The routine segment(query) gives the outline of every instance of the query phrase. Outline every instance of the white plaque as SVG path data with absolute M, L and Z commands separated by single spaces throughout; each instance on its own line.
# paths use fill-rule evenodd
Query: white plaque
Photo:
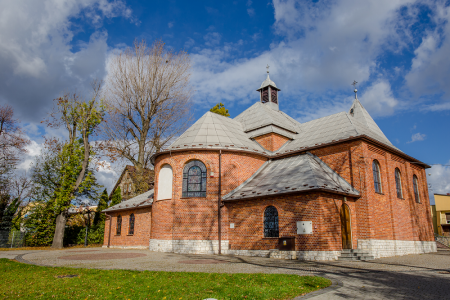
M 234 228 L 234 223 L 230 223 L 230 228 Z
M 297 223 L 297 234 L 311 234 L 313 233 L 312 228 L 312 221 L 300 221 L 298 222 Z

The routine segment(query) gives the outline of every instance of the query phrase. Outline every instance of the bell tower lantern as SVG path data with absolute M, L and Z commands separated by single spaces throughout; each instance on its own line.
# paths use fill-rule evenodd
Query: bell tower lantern
M 277 87 L 275 83 L 270 79 L 269 74 L 269 65 L 267 65 L 267 78 L 263 82 L 258 90 L 256 90 L 260 92 L 260 99 L 261 103 L 268 105 L 271 108 L 278 111 L 279 109 L 278 100 L 279 102 L 278 96 L 278 92 L 281 90 L 277 88 Z

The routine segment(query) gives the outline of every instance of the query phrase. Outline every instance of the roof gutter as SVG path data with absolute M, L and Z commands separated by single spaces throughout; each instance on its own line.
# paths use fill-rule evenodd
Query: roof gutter
M 431 166 L 416 159 L 396 149 L 378 141 L 366 135 L 359 135 L 343 139 L 321 144 L 308 147 L 301 148 L 297 150 L 292 150 L 284 153 L 276 152 L 274 156 L 268 155 L 262 152 L 256 151 L 247 150 L 222 148 L 185 148 L 173 150 L 167 150 L 156 153 L 151 156 L 150 160 L 153 165 L 157 156 L 168 153 L 200 150 L 201 151 L 209 151 L 220 150 L 230 152 L 241 152 L 246 153 L 257 154 L 264 157 L 274 159 L 283 158 L 290 155 L 304 152 L 309 151 L 327 146 L 338 144 L 345 142 L 356 140 L 360 139 L 368 141 L 386 150 L 388 150 L 408 160 L 408 162 L 418 164 L 424 166 L 424 168 L 431 168 Z
M 233 199 L 228 198 L 221 201 L 226 202 L 232 202 L 237 201 L 252 200 L 263 197 L 273 196 L 286 195 L 314 192 L 325 192 L 329 193 L 342 195 L 355 198 L 359 198 L 362 196 L 360 195 L 356 195 L 339 191 L 329 190 L 330 189 L 316 188 L 308 190 L 290 191 L 282 193 L 277 193 L 272 195 L 268 194 L 262 194 L 243 198 Z

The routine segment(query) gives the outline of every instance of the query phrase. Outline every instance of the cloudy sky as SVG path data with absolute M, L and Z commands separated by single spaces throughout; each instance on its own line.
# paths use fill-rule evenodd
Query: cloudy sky
M 44 128 L 40 123 L 51 107 L 53 99 L 66 91 L 88 92 L 91 79 L 106 77 L 108 56 L 115 50 L 132 45 L 134 39 L 145 39 L 149 42 L 161 38 L 171 49 L 188 51 L 193 61 L 192 82 L 195 88 L 195 118 L 199 117 L 217 102 L 223 102 L 233 117 L 258 100 L 257 88 L 265 78 L 266 64 L 270 65 L 271 78 L 281 90 L 280 108 L 301 122 L 339 112 L 348 110 L 354 96 L 351 82 L 358 81 L 358 97 L 393 144 L 412 156 L 434 166 L 428 171 L 433 193 L 450 193 L 450 142 L 448 130 L 450 126 L 450 5 L 448 1 L 371 0 L 314 1 L 276 0 L 272 1 L 193 1 L 59 0 L 0 0 L 0 103 L 12 105 L 27 134 L 33 140 L 29 152 L 19 167 L 25 171 L 39 151 L 43 135 L 62 136 L 64 131 Z M 116 179 L 119 171 L 114 169 L 101 169 L 97 178 L 109 188 Z

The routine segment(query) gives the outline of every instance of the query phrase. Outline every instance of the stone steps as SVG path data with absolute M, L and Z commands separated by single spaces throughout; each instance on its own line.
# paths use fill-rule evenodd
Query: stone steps
M 341 254 L 338 258 L 338 260 L 343 261 L 364 261 L 373 260 L 374 258 L 373 256 L 369 255 L 369 253 L 362 250 L 356 249 L 346 249 L 342 250 Z

